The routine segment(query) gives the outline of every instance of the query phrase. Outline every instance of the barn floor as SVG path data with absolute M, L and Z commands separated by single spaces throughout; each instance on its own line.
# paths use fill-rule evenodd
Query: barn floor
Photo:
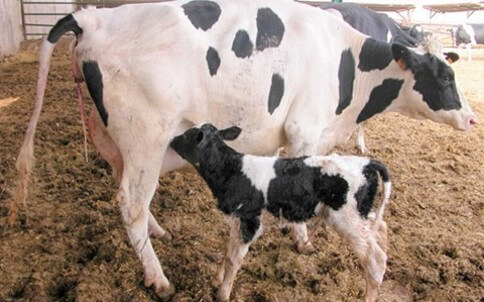
M 60 46 L 55 53 L 51 68 L 45 102 L 37 131 L 35 150 L 37 160 L 29 199 L 22 209 L 17 223 L 11 228 L 6 226 L 8 204 L 15 181 L 15 161 L 33 106 L 37 68 L 36 52 L 28 49 L 0 64 L 0 301 L 149 301 L 155 299 L 152 291 L 143 287 L 141 266 L 129 244 L 117 206 L 112 199 L 116 191 L 109 168 L 89 145 L 89 163 L 84 160 L 82 131 L 66 47 Z M 393 175 L 394 194 L 386 214 L 390 241 L 388 268 L 383 284 L 380 301 L 483 301 L 484 297 L 484 206 L 484 128 L 482 118 L 484 114 L 484 54 L 472 62 L 460 61 L 454 65 L 462 86 L 481 122 L 472 131 L 465 133 L 427 121 L 416 121 L 392 113 L 372 120 L 367 127 L 367 144 L 371 150 L 371 156 L 380 159 L 388 165 Z M 320 227 L 313 221 L 309 226 L 317 252 L 311 256 L 297 254 L 289 237 L 276 223 L 268 224 L 264 236 L 253 245 L 236 280 L 232 296 L 235 301 L 357 301 L 364 297 L 364 278 L 355 257 L 330 228 Z M 211 301 L 215 299 L 215 291 L 209 283 L 222 256 L 227 230 L 223 216 L 215 209 L 215 203 L 207 188 L 197 175 L 173 173 L 162 178 L 152 204 L 152 211 L 159 222 L 174 235 L 172 242 L 152 241 L 167 276 L 177 289 L 172 301 Z M 339 152 L 358 153 L 353 139 Z

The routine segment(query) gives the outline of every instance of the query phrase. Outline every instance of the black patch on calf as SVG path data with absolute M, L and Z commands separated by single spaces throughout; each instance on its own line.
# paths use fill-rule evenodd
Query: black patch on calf
M 310 167 L 305 164 L 304 157 L 295 159 L 279 159 L 275 162 L 274 166 L 276 177 L 270 182 L 267 195 L 268 201 L 267 210 L 278 218 L 280 214 L 289 221 L 294 222 L 303 222 L 314 216 L 314 210 L 319 203 L 323 203 L 336 210 L 346 203 L 346 197 L 349 187 L 347 181 L 343 178 L 337 175 L 330 176 L 326 174 L 322 174 L 320 167 Z
M 393 59 L 390 44 L 386 43 L 375 40 L 371 38 L 367 38 L 362 47 L 359 57 L 359 63 L 358 68 L 364 72 L 368 72 L 372 70 L 382 70 L 388 66 Z
M 442 110 L 459 110 L 461 107 L 460 99 L 457 90 L 454 79 L 454 73 L 451 67 L 433 55 L 429 54 L 422 55 L 412 54 L 413 61 L 410 67 L 414 76 L 416 82 L 413 89 L 421 94 L 423 99 L 433 111 Z
M 246 218 L 240 217 L 240 232 L 241 238 L 245 244 L 251 241 L 259 228 L 260 228 L 260 216 L 252 216 L 254 217 Z
M 368 119 L 376 114 L 383 112 L 392 102 L 393 100 L 397 98 L 402 85 L 405 80 L 389 79 L 385 79 L 381 85 L 374 88 L 371 93 L 368 101 L 358 116 L 356 122 L 358 124 Z
M 103 101 L 103 86 L 102 75 L 99 68 L 97 61 L 84 61 L 82 67 L 85 81 L 87 85 L 88 90 L 93 100 L 100 115 L 105 126 L 109 125 L 108 124 L 108 114 L 104 106 Z
M 213 77 L 217 72 L 221 62 L 218 52 L 212 47 L 208 47 L 210 48 L 207 51 L 206 58 L 208 65 L 209 71 L 211 76 Z
M 55 43 L 59 40 L 62 35 L 69 31 L 73 31 L 75 34 L 77 36 L 83 32 L 81 28 L 79 26 L 77 22 L 73 17 L 72 14 L 68 14 L 57 22 L 50 31 L 48 35 L 47 40 L 51 43 Z
M 271 115 L 276 109 L 279 105 L 283 96 L 284 92 L 284 80 L 279 74 L 275 73 L 272 77 L 271 84 L 268 101 L 268 110 Z
M 270 47 L 278 47 L 282 41 L 285 29 L 284 25 L 279 17 L 269 8 L 262 8 L 258 10 L 257 17 L 257 27 L 256 48 L 259 52 L 263 50 Z
M 362 172 L 366 180 L 365 184 L 361 185 L 358 189 L 354 196 L 357 202 L 357 208 L 361 216 L 368 219 L 368 215 L 371 210 L 372 209 L 378 186 L 378 177 L 377 173 L 370 165 L 366 165 Z
M 232 50 L 238 58 L 246 58 L 252 56 L 253 46 L 252 40 L 251 42 L 248 32 L 244 30 L 240 30 L 236 33 L 232 46 Z
M 339 103 L 336 112 L 337 115 L 341 114 L 344 109 L 349 106 L 352 98 L 353 92 L 353 86 L 355 78 L 355 61 L 351 49 L 347 49 L 342 52 L 341 57 L 338 74 L 339 80 Z
M 198 0 L 196 1 L 192 1 L 182 5 L 185 14 L 189 19 L 195 28 L 199 29 L 200 28 L 205 31 L 211 28 L 218 20 L 221 14 L 221 10 L 220 6 L 216 3 L 211 1 Z

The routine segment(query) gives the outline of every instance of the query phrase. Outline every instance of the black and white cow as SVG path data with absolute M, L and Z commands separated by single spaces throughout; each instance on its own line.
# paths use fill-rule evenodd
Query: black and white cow
M 10 224 L 14 221 L 19 206 L 26 198 L 33 158 L 33 140 L 43 101 L 50 60 L 55 44 L 62 34 L 72 30 L 78 38 L 72 56 L 86 83 L 97 110 L 92 110 L 89 123 L 94 145 L 117 173 L 120 187 L 117 197 L 130 241 L 143 265 L 146 286 L 153 286 L 160 297 L 170 295 L 174 290 L 165 275 L 152 246 L 149 234 L 165 237 L 166 233 L 158 224 L 149 209 L 159 176 L 189 165 L 167 146 L 174 136 L 201 122 L 209 121 L 219 126 L 239 125 L 244 131 L 232 145 L 241 151 L 261 155 L 274 155 L 280 147 L 287 146 L 287 155 L 291 157 L 327 153 L 337 144 L 346 141 L 358 125 L 379 113 L 395 111 L 414 118 L 426 118 L 465 131 L 475 125 L 476 117 L 456 84 L 454 73 L 442 54 L 429 52 L 429 48 L 410 49 L 399 44 L 380 42 L 360 33 L 339 18 L 323 10 L 292 1 L 264 0 L 231 1 L 227 0 L 182 0 L 172 2 L 126 5 L 110 9 L 92 9 L 80 10 L 61 19 L 52 29 L 41 47 L 39 74 L 35 106 L 17 162 L 20 180 L 10 207 Z M 294 226 L 299 251 L 312 251 L 305 224 Z
M 386 270 L 387 227 L 383 219 L 383 212 L 391 194 L 391 183 L 389 174 L 385 166 L 378 161 L 362 157 L 333 155 L 327 156 L 308 156 L 296 158 L 264 157 L 242 154 L 229 147 L 223 140 L 233 140 L 242 132 L 239 127 L 231 127 L 220 131 L 210 123 L 191 128 L 184 133 L 174 138 L 170 145 L 178 154 L 193 165 L 208 185 L 218 201 L 218 208 L 229 217 L 231 230 L 225 259 L 220 267 L 215 282 L 220 285 L 219 296 L 221 301 L 228 301 L 235 277 L 250 246 L 262 233 L 261 213 L 266 211 L 291 223 L 305 222 L 315 216 L 322 216 L 354 250 L 365 272 L 367 288 L 365 301 L 376 301 L 378 290 Z M 378 174 L 382 179 L 384 188 L 383 199 L 376 214 L 371 212 L 378 188 Z
M 377 40 L 390 43 L 398 43 L 410 47 L 416 47 L 419 41 L 420 43 L 424 39 L 418 40 L 408 32 L 402 29 L 399 24 L 385 14 L 376 12 L 359 4 L 353 3 L 322 3 L 319 7 L 343 18 L 343 20 L 359 31 Z
M 465 24 L 457 26 L 451 29 L 451 33 L 454 46 L 458 47 L 463 44 L 466 46 L 468 53 L 468 60 L 472 60 L 471 53 L 471 49 L 472 45 L 480 44 L 484 44 L 484 24 Z
M 417 44 L 423 42 L 425 37 L 427 36 L 431 36 L 432 33 L 430 32 L 425 32 L 423 28 L 420 24 L 415 24 L 407 28 L 402 26 L 402 30 L 406 31 L 410 36 L 414 38 Z
M 424 42 L 424 36 L 422 27 L 418 24 L 408 28 L 401 27 L 399 24 L 385 14 L 376 12 L 359 4 L 353 3 L 324 3 L 318 7 L 323 9 L 340 17 L 354 28 L 359 31 L 379 41 L 393 43 L 397 42 L 408 47 L 417 47 L 418 44 Z M 362 153 L 367 153 L 364 136 L 364 124 L 358 126 L 357 143 Z

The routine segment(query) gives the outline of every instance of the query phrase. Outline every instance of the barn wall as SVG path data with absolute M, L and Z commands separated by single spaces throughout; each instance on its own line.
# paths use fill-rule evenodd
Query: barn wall
M 18 51 L 20 43 L 23 39 L 22 27 L 21 22 L 20 0 L 0 0 L 0 59 L 7 55 L 15 54 Z

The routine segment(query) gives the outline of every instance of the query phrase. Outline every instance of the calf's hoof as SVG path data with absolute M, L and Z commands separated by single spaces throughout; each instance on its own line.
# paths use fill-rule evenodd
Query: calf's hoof
M 174 287 L 170 284 L 168 283 L 167 285 L 160 283 L 162 282 L 157 282 L 152 278 L 145 278 L 144 280 L 144 284 L 147 288 L 152 287 L 153 287 L 155 293 L 159 298 L 163 299 L 167 299 L 171 297 L 175 292 Z
M 230 292 L 225 290 L 219 289 L 218 294 L 218 301 L 223 301 L 221 302 L 228 301 L 230 300 Z
M 311 242 L 307 242 L 302 244 L 297 244 L 297 251 L 301 254 L 303 254 L 308 255 L 313 253 L 316 251 L 314 247 Z

